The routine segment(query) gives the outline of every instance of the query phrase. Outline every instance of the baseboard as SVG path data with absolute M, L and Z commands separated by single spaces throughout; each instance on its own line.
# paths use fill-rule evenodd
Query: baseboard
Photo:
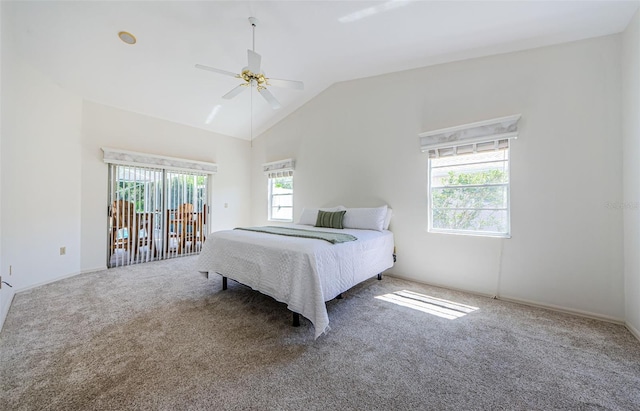
M 108 270 L 106 264 L 105 266 L 97 267 L 89 269 L 82 270 L 79 274 L 85 274 Z
M 17 288 L 15 292 L 17 293 L 26 291 L 45 285 L 57 282 L 58 281 L 76 276 L 84 273 L 82 272 L 77 272 L 73 273 L 67 274 L 47 280 L 33 284 Z
M 2 296 L 4 297 L 8 297 L 8 302 L 4 303 L 2 307 L 0 307 L 0 334 L 2 330 L 6 319 L 11 308 L 12 303 L 15 295 L 15 291 L 14 293 L 13 290 L 9 296 Z
M 83 271 L 68 274 L 48 280 L 41 282 L 22 287 L 16 289 L 16 293 L 25 291 L 33 289 L 38 287 L 56 282 L 65 279 L 73 277 L 78 275 L 85 274 L 93 273 L 105 270 L 107 270 L 106 264 L 105 266 L 82 270 Z
M 11 295 L 10 300 L 4 307 L 0 307 L 1 310 L 0 315 L 0 332 L 1 332 L 6 318 L 11 308 L 12 303 L 14 297 L 17 293 L 26 291 L 45 285 L 49 284 L 54 283 L 61 280 L 73 277 L 78 275 L 92 273 L 102 271 L 107 269 L 106 264 L 105 266 L 88 269 L 78 272 L 72 273 L 58 277 L 49 280 L 26 286 L 16 288 Z M 4 309 L 6 306 L 6 310 Z
M 483 297 L 492 298 L 496 295 L 487 293 L 454 287 L 449 286 L 430 282 L 423 281 L 409 277 L 407 277 L 393 273 L 384 272 L 383 275 L 387 276 L 418 283 L 433 287 L 441 288 L 454 291 L 462 292 Z
M 568 308 L 551 304 L 540 303 L 528 300 L 510 297 L 501 296 L 497 298 L 504 301 L 516 303 L 539 308 L 548 309 L 553 311 L 565 313 L 582 317 L 624 325 L 625 323 L 623 319 L 582 310 Z
M 623 323 L 626 327 L 631 333 L 633 335 L 640 341 L 640 331 L 634 327 L 634 326 L 627 322 Z
M 457 291 L 490 298 L 496 298 L 500 300 L 554 311 L 570 314 L 582 317 L 588 318 L 629 326 L 624 320 L 617 318 L 581 310 L 578 310 L 556 305 L 542 303 L 511 297 L 500 296 L 498 297 L 494 295 L 480 292 L 457 288 L 439 284 L 435 284 L 414 279 L 391 273 L 385 274 L 385 275 L 409 281 L 413 281 L 419 283 L 434 287 L 442 288 L 450 290 Z M 636 329 L 636 337 L 640 336 Z

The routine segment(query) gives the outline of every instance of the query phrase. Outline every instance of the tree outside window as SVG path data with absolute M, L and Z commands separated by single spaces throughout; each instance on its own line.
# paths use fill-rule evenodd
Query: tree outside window
M 492 152 L 478 153 L 434 159 L 430 159 L 430 230 L 434 231 L 499 236 L 509 236 L 509 194 L 508 149 Z

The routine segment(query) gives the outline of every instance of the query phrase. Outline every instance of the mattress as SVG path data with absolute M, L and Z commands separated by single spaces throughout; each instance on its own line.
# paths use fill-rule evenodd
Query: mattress
M 240 230 L 230 230 L 214 232 L 207 237 L 197 261 L 197 270 L 206 273 L 217 273 L 246 285 L 283 303 L 292 311 L 301 314 L 314 324 L 316 338 L 329 330 L 329 320 L 325 303 L 357 284 L 393 266 L 393 234 L 389 231 L 320 228 L 304 225 L 290 225 L 290 227 L 311 230 L 346 233 L 357 237 L 356 241 L 334 244 L 318 239 L 300 238 Z

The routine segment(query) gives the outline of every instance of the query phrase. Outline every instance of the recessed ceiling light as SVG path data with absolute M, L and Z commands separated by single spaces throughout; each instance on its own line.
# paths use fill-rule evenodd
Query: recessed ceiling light
M 130 33 L 125 31 L 122 31 L 118 33 L 118 37 L 124 42 L 131 45 L 135 44 L 137 40 L 136 39 L 134 35 Z

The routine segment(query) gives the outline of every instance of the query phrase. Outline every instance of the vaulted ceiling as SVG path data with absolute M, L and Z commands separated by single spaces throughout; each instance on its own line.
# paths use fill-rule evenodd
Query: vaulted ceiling
M 3 1 L 3 17 L 9 20 L 14 48 L 21 57 L 58 84 L 88 100 L 244 139 L 257 136 L 334 83 L 446 62 L 555 44 L 622 32 L 638 7 L 639 1 L 435 1 L 391 0 L 386 2 L 354 1 L 140 1 L 122 2 L 100 1 Z M 196 69 L 196 63 L 238 73 L 247 65 L 247 49 L 252 48 L 252 29 L 248 19 L 251 15 L 260 19 L 255 31 L 255 51 L 262 56 L 262 68 L 268 77 L 303 81 L 304 91 L 273 87 L 269 90 L 283 106 L 276 111 L 253 89 L 227 101 L 221 97 L 240 83 L 239 79 Z M 125 44 L 117 37 L 120 31 L 130 32 L 138 39 L 134 45 Z

